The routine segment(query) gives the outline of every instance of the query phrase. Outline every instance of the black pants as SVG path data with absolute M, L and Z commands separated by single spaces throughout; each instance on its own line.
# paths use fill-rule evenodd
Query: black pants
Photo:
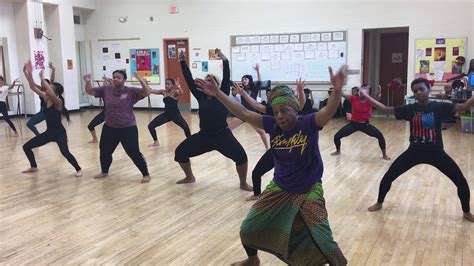
M 334 142 L 337 150 L 339 151 L 341 146 L 341 139 L 350 135 L 354 133 L 355 132 L 360 131 L 372 137 L 374 137 L 378 139 L 380 149 L 385 151 L 386 145 L 385 140 L 383 134 L 375 127 L 369 123 L 361 123 L 351 122 L 345 126 L 338 131 L 335 135 L 334 138 Z
M 9 125 L 12 130 L 16 132 L 16 130 L 15 126 L 11 120 L 9 118 L 7 107 L 5 102 L 1 101 L 0 102 L 0 111 L 3 116 L 3 118 Z
M 37 167 L 33 151 L 31 149 L 42 146 L 50 142 L 56 142 L 59 147 L 61 153 L 75 169 L 77 171 L 81 170 L 81 168 L 73 155 L 69 152 L 68 146 L 67 135 L 65 131 L 58 131 L 52 132 L 48 130 L 36 136 L 31 139 L 23 145 L 23 149 L 30 163 L 31 167 Z
M 461 202 L 463 212 L 470 212 L 470 192 L 468 184 L 459 167 L 449 155 L 442 149 L 436 150 L 430 149 L 426 150 L 418 148 L 410 147 L 396 159 L 385 174 L 381 181 L 379 189 L 378 202 L 383 203 L 386 195 L 390 190 L 392 182 L 398 178 L 401 175 L 416 165 L 421 164 L 428 164 L 434 166 L 444 174 L 456 185 L 458 196 Z
M 253 185 L 254 195 L 257 196 L 261 194 L 261 177 L 266 173 L 269 171 L 274 168 L 274 162 L 273 157 L 271 151 L 271 149 L 268 149 L 262 156 L 257 163 L 255 167 L 252 172 L 252 181 Z
M 108 124 L 104 124 L 101 135 L 100 142 L 100 161 L 101 165 L 102 173 L 108 173 L 111 164 L 113 159 L 112 154 L 120 142 L 127 154 L 138 168 L 144 177 L 149 175 L 146 161 L 139 149 L 138 135 L 138 131 L 137 126 L 133 126 L 122 128 L 113 128 L 106 125 Z
M 96 126 L 97 126 L 104 122 L 105 121 L 105 117 L 104 110 L 101 111 L 101 112 L 94 117 L 88 125 L 87 128 L 88 126 L 89 131 L 94 131 Z
M 242 146 L 227 127 L 217 134 L 208 134 L 199 132 L 190 136 L 177 146 L 175 153 L 175 161 L 182 163 L 188 163 L 190 158 L 215 150 L 219 152 L 228 158 L 232 159 L 236 164 L 238 166 L 243 164 L 248 161 L 246 153 Z
M 155 118 L 149 123 L 148 128 L 152 137 L 154 141 L 157 141 L 157 136 L 155 128 L 160 126 L 168 122 L 172 121 L 177 125 L 183 129 L 186 137 L 190 137 L 191 133 L 189 127 L 187 123 L 181 115 L 179 111 L 175 112 L 166 112 L 165 110 L 165 112 L 159 115 Z

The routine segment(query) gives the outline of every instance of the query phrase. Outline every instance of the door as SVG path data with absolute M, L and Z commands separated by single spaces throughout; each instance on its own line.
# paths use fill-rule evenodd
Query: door
M 188 87 L 184 79 L 178 57 L 179 53 L 182 51 L 185 53 L 188 64 L 190 64 L 189 59 L 189 50 L 188 39 L 164 39 L 164 49 L 165 75 L 163 81 L 163 85 L 167 78 L 175 79 L 179 78 L 182 89 L 184 94 L 179 98 L 178 103 L 178 107 L 182 110 L 189 111 L 191 106 L 190 103 L 190 92 Z
M 408 32 L 403 32 L 399 33 L 381 33 L 380 49 L 379 82 L 382 88 L 382 103 L 392 106 L 402 105 L 404 103 L 404 99 L 406 92 L 404 89 L 393 90 L 389 88 L 388 84 L 395 78 L 400 78 L 405 85 L 407 83 L 408 49 Z

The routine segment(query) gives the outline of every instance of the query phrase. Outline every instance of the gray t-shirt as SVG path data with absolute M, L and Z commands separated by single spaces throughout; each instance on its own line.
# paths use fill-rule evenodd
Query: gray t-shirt
M 137 125 L 136 124 L 136 120 L 133 111 L 133 107 L 135 103 L 144 98 L 141 93 L 141 89 L 134 87 L 124 87 L 124 89 L 117 89 L 112 86 L 104 86 L 100 87 L 93 88 L 94 96 L 98 97 L 103 98 L 105 111 L 105 122 L 109 127 L 116 128 L 123 128 Z

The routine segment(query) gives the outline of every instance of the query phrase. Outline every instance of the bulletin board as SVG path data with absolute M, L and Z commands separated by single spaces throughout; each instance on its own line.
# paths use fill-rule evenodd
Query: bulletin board
M 232 79 L 239 80 L 243 75 L 255 73 L 253 67 L 258 63 L 260 66 L 260 71 L 263 79 L 275 82 L 294 82 L 299 78 L 305 79 L 307 83 L 326 84 L 329 82 L 328 66 L 337 69 L 347 63 L 347 31 L 327 31 L 323 32 L 292 33 L 272 34 L 246 35 L 231 36 L 231 73 Z
M 458 67 L 457 68 L 454 62 L 457 57 L 460 56 L 466 57 L 467 42 L 467 38 L 434 38 L 430 39 L 418 39 L 415 43 L 415 77 L 419 77 L 426 78 L 430 80 L 443 81 L 458 75 L 463 70 Z
M 131 80 L 136 82 L 136 78 L 132 75 L 135 73 L 139 74 L 138 76 L 146 78 L 147 81 L 154 84 L 160 84 L 160 70 L 159 49 L 155 48 L 153 49 L 130 49 L 130 70 L 132 74 Z
M 135 72 L 137 72 L 139 76 L 146 77 L 150 84 L 160 84 L 161 78 L 160 79 L 161 70 L 159 49 L 155 48 L 140 49 L 134 48 L 140 45 L 139 39 L 135 40 L 115 41 L 100 40 L 99 44 L 100 54 L 100 58 L 99 62 L 100 66 L 100 76 L 95 77 L 100 79 L 104 75 L 111 78 L 114 70 L 124 70 L 127 74 L 129 80 L 133 82 L 139 82 L 133 77 Z

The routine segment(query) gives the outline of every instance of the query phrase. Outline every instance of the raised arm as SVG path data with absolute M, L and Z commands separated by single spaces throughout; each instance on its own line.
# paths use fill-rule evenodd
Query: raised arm
M 55 92 L 52 88 L 50 84 L 47 82 L 46 81 L 44 77 L 44 72 L 42 69 L 39 74 L 41 80 L 41 84 L 45 91 L 45 94 L 49 96 L 48 97 L 53 103 L 55 107 L 58 111 L 61 111 L 63 107 L 63 103 L 61 99 L 58 97 L 57 96 Z
M 191 93 L 197 98 L 198 98 L 204 95 L 203 93 L 196 89 L 196 85 L 195 85 L 193 77 L 191 72 L 185 60 L 185 56 L 184 52 L 180 52 L 182 53 L 179 53 L 179 59 L 182 72 L 189 89 L 190 89 Z
M 163 95 L 164 90 L 162 89 L 151 89 L 150 94 L 161 95 Z
M 256 110 L 261 113 L 266 113 L 266 106 L 259 103 L 254 99 L 240 86 L 236 83 L 234 81 L 233 86 L 234 90 L 240 95 L 248 102 L 250 106 Z
M 39 86 L 34 82 L 32 74 L 33 70 L 33 66 L 32 65 L 31 60 L 30 60 L 26 62 L 23 67 L 23 73 L 24 73 L 29 85 L 30 89 L 32 90 L 43 99 L 45 98 L 45 92 L 41 90 Z
M 474 106 L 474 97 L 470 97 L 466 102 L 462 103 L 458 103 L 454 105 L 454 111 L 457 112 L 461 112 L 470 110 L 470 108 Z
M 196 79 L 196 82 L 200 88 L 197 88 L 207 95 L 216 97 L 225 107 L 237 117 L 244 121 L 248 122 L 250 124 L 255 127 L 263 129 L 263 116 L 256 113 L 247 109 L 239 103 L 233 100 L 221 90 L 218 87 L 215 81 L 212 78 L 211 81 L 207 81 L 200 79 Z
M 227 58 L 222 52 L 220 49 L 216 49 L 216 52 L 222 60 L 223 62 L 223 76 L 220 89 L 227 95 L 231 94 L 230 93 L 230 85 L 231 87 L 230 80 L 230 69 L 229 62 Z
M 331 67 L 329 67 L 330 80 L 334 88 L 333 92 L 329 98 L 326 106 L 319 111 L 315 116 L 315 122 L 317 126 L 321 128 L 325 126 L 327 122 L 331 120 L 340 105 L 342 92 L 342 88 L 345 80 L 347 76 L 347 69 L 348 69 L 347 65 L 343 65 L 338 72 L 334 75 Z
M 262 79 L 261 80 L 261 75 L 260 71 L 259 64 L 256 64 L 256 66 L 254 68 L 257 74 L 257 81 L 261 81 Z
M 15 87 L 16 83 L 19 83 L 20 81 L 18 78 L 14 80 L 12 84 L 8 87 L 8 91 L 13 89 Z
M 85 85 L 85 92 L 90 95 L 95 96 L 94 93 L 92 85 L 92 81 L 91 74 L 87 74 L 83 76 L 83 80 L 84 80 L 86 84 Z
M 372 97 L 364 90 L 361 91 L 361 92 L 366 98 L 368 100 L 373 104 L 376 108 L 384 113 L 391 114 L 395 114 L 395 110 L 394 107 L 388 106 L 384 105 L 386 104 L 381 103 Z
M 302 82 L 301 78 L 298 80 L 296 80 L 296 87 L 297 97 L 300 107 L 300 111 L 304 109 L 303 108 L 306 102 L 306 98 L 304 92 L 305 81 L 303 80 Z
M 51 70 L 50 81 L 52 84 L 55 80 L 55 70 L 56 70 L 52 62 L 49 62 L 49 65 L 48 65 Z
M 175 80 L 175 83 L 174 87 L 176 92 L 175 95 L 177 97 L 179 97 L 184 94 L 184 93 L 180 84 L 180 79 L 179 77 Z
M 140 83 L 142 88 L 141 89 L 141 95 L 142 97 L 146 97 L 149 96 L 150 92 L 151 92 L 151 88 L 149 86 L 147 82 L 144 77 L 139 76 L 137 72 L 135 72 L 135 77 Z

